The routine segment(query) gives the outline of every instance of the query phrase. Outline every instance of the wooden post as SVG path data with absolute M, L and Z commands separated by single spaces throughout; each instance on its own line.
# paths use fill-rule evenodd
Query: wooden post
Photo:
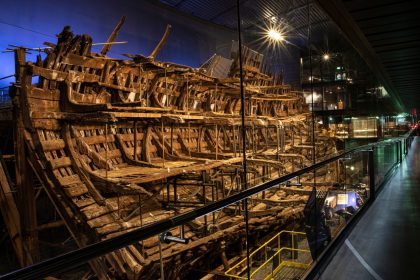
M 277 160 L 278 162 L 280 158 L 279 154 L 280 152 L 279 148 L 280 150 L 280 138 L 279 125 L 276 126 L 277 142 Z
M 265 140 L 266 144 L 265 142 L 266 146 L 266 150 L 268 150 L 268 143 L 269 139 L 268 141 L 269 133 L 269 127 L 267 123 L 266 132 L 266 142 Z
M 188 145 L 189 143 L 188 150 L 189 156 L 191 159 L 191 144 L 190 131 L 191 127 L 190 126 L 190 122 L 188 122 Z
M 167 205 L 169 205 L 170 201 L 170 184 L 168 179 L 166 179 L 166 183 L 167 195 Z
M 3 159 L 3 157 L 0 153 L 0 209 L 2 213 L 4 222 L 10 236 L 15 236 L 10 240 L 13 246 L 16 254 L 18 258 L 20 266 L 24 267 L 26 262 L 26 258 L 23 244 L 21 235 L 20 222 L 20 217 L 18 208 L 14 197 L 12 191 L 10 182 L 6 173 L 6 169 L 2 168 L 5 166 Z
M 26 86 L 31 83 L 31 76 L 27 76 L 25 72 L 25 50 L 20 48 L 15 50 L 16 72 L 16 83 L 20 84 L 15 101 L 14 114 L 15 124 L 14 128 L 15 156 L 16 184 L 18 192 L 18 202 L 20 211 L 21 235 L 23 239 L 24 245 L 28 251 L 30 256 L 24 255 L 24 261 L 25 265 L 29 265 L 39 260 L 38 243 L 36 206 L 35 191 L 32 184 L 33 180 L 33 174 L 32 169 L 27 160 L 26 150 L 24 137 L 25 133 L 25 120 L 27 117 L 23 112 L 28 112 L 26 96 Z
M 139 210 L 140 226 L 141 227 L 143 227 L 143 220 L 142 216 L 143 216 L 142 210 L 141 195 L 139 192 L 138 196 Z M 140 241 L 141 249 L 141 254 L 145 253 L 144 252 L 144 248 L 143 244 L 144 245 L 143 241 Z
M 218 153 L 219 139 L 219 135 L 218 126 L 216 123 L 215 127 L 216 131 L 216 153 L 215 158 L 217 161 L 218 157 Z
M 202 171 L 202 190 L 203 204 L 206 205 L 206 198 L 205 181 L 205 173 L 206 172 Z M 207 231 L 207 226 L 208 224 L 207 219 L 207 215 L 205 215 L 204 218 L 204 232 L 206 235 Z
M 186 111 L 188 112 L 189 110 L 189 80 L 187 75 L 186 89 L 187 93 Z
M 238 156 L 237 155 L 236 146 L 236 134 L 235 127 L 233 124 L 232 129 L 233 135 L 233 139 L 232 143 L 233 147 L 234 157 Z
M 173 156 L 173 123 L 171 123 L 170 130 L 170 134 L 171 138 L 170 143 L 171 153 Z
M 213 180 L 213 183 L 211 187 L 211 190 L 212 202 L 216 201 L 215 200 L 215 193 L 214 191 L 215 183 Z M 212 221 L 214 227 L 215 224 L 215 213 L 213 210 L 212 217 Z
M 162 152 L 163 166 L 161 167 L 165 167 L 165 152 L 164 137 L 164 126 L 163 119 L 161 119 L 161 125 L 162 141 Z
M 238 153 L 241 153 L 241 146 L 240 148 L 241 136 L 242 136 L 240 132 L 240 127 L 238 124 Z
M 174 178 L 173 180 L 174 196 L 174 201 L 173 201 L 175 205 L 177 202 L 177 178 Z
M 105 165 L 106 171 L 105 169 L 106 174 L 106 178 L 108 178 L 108 138 L 107 140 L 108 132 L 108 123 L 106 123 L 105 126 L 105 153 L 106 167 Z
M 291 147 L 295 146 L 294 145 L 294 129 L 293 125 L 289 126 L 291 127 Z
M 137 121 L 135 121 L 134 124 L 134 147 L 133 151 L 134 151 L 133 157 L 134 161 L 137 160 L 137 145 L 138 139 L 137 134 L 138 136 L 137 131 Z
M 254 159 L 255 147 L 255 131 L 254 124 L 252 124 L 252 159 Z
M 169 107 L 168 104 L 169 99 L 168 94 L 167 79 L 167 71 L 166 67 L 168 66 L 165 65 L 164 73 L 165 89 L 165 102 L 163 102 L 162 105 L 165 106 L 165 104 L 163 103 L 166 103 L 166 106 Z
M 300 140 L 300 145 L 304 144 L 303 143 L 302 129 L 299 130 Z

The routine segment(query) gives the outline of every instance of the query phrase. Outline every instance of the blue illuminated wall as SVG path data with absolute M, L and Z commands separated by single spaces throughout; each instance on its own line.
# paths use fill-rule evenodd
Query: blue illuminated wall
M 114 1 L 82 0 L 62 1 L 32 0 L 14 0 L 12 1 L 2 1 L 2 12 L 0 18 L 0 50 L 6 49 L 8 44 L 20 45 L 30 47 L 43 47 L 43 42 L 47 41 L 56 43 L 55 34 L 59 34 L 65 25 L 70 25 L 75 34 L 90 34 L 93 38 L 93 42 L 105 42 L 122 15 L 126 15 L 126 21 L 117 38 L 118 41 L 129 41 L 124 45 L 115 45 L 108 54 L 113 57 L 120 57 L 123 53 L 148 55 L 160 39 L 168 23 L 172 25 L 173 29 L 168 41 L 157 58 L 161 60 L 179 63 L 197 67 L 214 53 L 221 53 L 227 55 L 230 49 L 231 41 L 237 39 L 236 31 L 206 23 L 178 13 L 161 6 L 155 1 L 124 0 Z M 13 53 L 0 53 L 0 78 L 14 73 Z M 8 86 L 13 79 L 0 80 L 0 87 Z M 32 56 L 28 54 L 28 59 L 33 60 L 36 53 L 32 52 Z M 99 47 L 93 50 L 99 51 Z

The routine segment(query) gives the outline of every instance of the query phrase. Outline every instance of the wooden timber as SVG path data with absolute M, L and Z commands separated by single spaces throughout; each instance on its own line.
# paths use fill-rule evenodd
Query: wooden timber
M 261 71 L 263 56 L 245 47 L 244 59 L 245 119 L 246 139 L 242 139 L 240 112 L 241 105 L 237 63 L 238 55 L 233 52 L 231 69 L 225 78 L 211 76 L 204 66 L 198 69 L 173 63 L 157 61 L 155 57 L 169 38 L 170 25 L 166 30 L 161 40 L 149 56 L 128 55 L 126 60 L 109 58 L 107 54 L 124 21 L 123 17 L 100 53 L 91 53 L 92 39 L 87 35 L 74 35 L 67 26 L 58 36 L 58 40 L 41 63 L 25 62 L 23 49 L 16 49 L 17 83 L 12 88 L 18 130 L 16 155 L 19 186 L 27 193 L 22 199 L 29 202 L 32 189 L 25 183 L 24 164 L 28 164 L 42 182 L 46 192 L 66 226 L 79 246 L 106 239 L 224 198 L 242 190 L 244 177 L 253 186 L 311 164 L 312 155 L 309 112 L 302 96 L 274 77 Z M 227 269 L 238 257 L 245 231 L 242 205 L 233 205 L 184 225 L 182 232 L 191 241 L 187 244 L 160 244 L 156 236 L 109 254 L 90 263 L 98 278 L 153 279 L 160 277 L 162 263 L 165 279 L 177 279 L 188 276 L 196 265 L 213 274 L 221 268 Z M 302 188 L 278 187 L 251 198 L 249 205 L 249 224 L 253 237 L 262 240 L 272 232 L 280 230 L 292 221 L 301 221 L 303 207 L 312 186 L 308 180 L 301 178 Z M 327 138 L 316 140 L 315 154 L 319 159 L 335 152 L 334 140 Z M 328 166 L 316 181 L 333 182 L 335 168 Z M 20 226 L 39 229 L 34 218 L 25 216 Z M 242 141 L 246 141 L 247 173 L 243 174 Z M 26 242 L 31 256 L 36 256 L 34 235 Z M 172 235 L 180 235 L 181 228 L 173 228 Z M 208 263 L 207 257 L 214 259 L 214 264 Z M 28 215 L 28 211 L 21 211 L 20 215 Z M 257 246 L 256 240 L 249 246 Z M 20 246 L 15 249 L 22 254 Z M 324 183 L 326 188 L 333 183 Z M 34 77 L 39 81 L 32 83 Z

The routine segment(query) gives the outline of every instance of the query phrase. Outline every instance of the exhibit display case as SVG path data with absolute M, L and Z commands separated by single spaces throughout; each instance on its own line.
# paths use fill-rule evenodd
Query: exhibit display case
M 351 119 L 351 129 L 353 133 L 353 138 L 377 138 L 378 136 L 378 122 L 376 117 L 355 117 Z

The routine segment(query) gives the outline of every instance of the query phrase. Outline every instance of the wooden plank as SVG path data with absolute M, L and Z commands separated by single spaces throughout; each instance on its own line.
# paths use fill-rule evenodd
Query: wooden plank
M 105 225 L 110 224 L 115 222 L 115 219 L 110 215 L 104 215 L 102 216 L 90 219 L 87 223 L 91 228 L 97 228 L 102 227 Z
M 119 158 L 117 157 L 122 157 L 122 154 L 120 150 L 118 149 L 113 149 L 115 150 L 102 151 L 98 153 L 104 159 L 109 158 L 107 159 Z
M 49 166 L 52 170 L 57 169 L 62 167 L 66 167 L 71 166 L 71 159 L 68 157 L 63 157 L 61 158 L 55 159 L 48 161 L 48 164 Z
M 128 133 L 124 134 L 120 134 L 118 135 L 122 141 L 126 142 L 127 141 L 134 141 L 134 133 Z M 143 133 L 137 133 L 137 139 L 138 141 L 142 140 L 144 136 Z
M 74 174 L 69 176 L 63 177 L 61 177 L 57 176 L 57 180 L 59 181 L 60 185 L 64 187 L 73 184 L 82 184 L 82 183 L 79 176 L 76 174 Z
M 28 98 L 29 109 L 33 111 L 60 111 L 60 103 L 59 101 L 51 100 L 47 100 L 35 98 Z
M 87 220 L 89 220 L 109 213 L 113 211 L 111 211 L 105 207 L 100 206 L 96 204 L 93 204 L 83 208 L 81 212 L 83 213 Z
M 59 130 L 61 127 L 60 122 L 59 124 L 58 120 L 52 119 L 32 119 L 32 127 L 36 129 L 38 128 L 41 129 L 55 130 Z
M 161 118 L 162 114 L 158 113 L 146 113 L 128 112 L 112 112 L 111 115 L 117 118 Z
M 77 185 L 73 185 L 64 189 L 64 192 L 70 197 L 77 197 L 82 195 L 88 193 L 88 189 L 82 184 L 75 184 Z
M 73 200 L 73 201 L 76 205 L 77 207 L 81 209 L 88 206 L 93 204 L 95 203 L 94 199 L 90 198 L 85 198 L 83 199 Z
M 108 134 L 106 138 L 105 135 L 101 135 L 87 136 L 81 138 L 86 144 L 90 145 L 102 143 L 108 142 L 109 143 L 114 142 L 114 137 L 112 134 Z
M 82 72 L 78 72 L 74 71 L 64 72 L 56 70 L 48 69 L 39 67 L 34 65 L 30 65 L 30 71 L 31 69 L 33 75 L 37 76 L 41 76 L 46 79 L 48 80 L 55 81 L 64 81 L 68 79 L 72 82 L 80 82 L 95 83 L 99 82 L 99 77 L 96 75 Z
M 107 60 L 102 58 L 96 57 L 90 57 L 82 56 L 72 53 L 70 53 L 62 59 L 61 63 L 66 64 L 74 65 L 95 69 L 103 69 L 105 64 Z
M 65 147 L 65 143 L 63 139 L 53 139 L 55 140 L 42 141 L 40 142 L 42 147 L 42 150 L 45 152 L 56 150 L 64 149 Z
M 28 96 L 29 98 L 36 99 L 40 99 L 54 101 L 59 101 L 60 99 L 60 91 L 58 90 L 51 90 L 42 88 L 38 88 L 33 86 L 28 86 L 27 88 Z

